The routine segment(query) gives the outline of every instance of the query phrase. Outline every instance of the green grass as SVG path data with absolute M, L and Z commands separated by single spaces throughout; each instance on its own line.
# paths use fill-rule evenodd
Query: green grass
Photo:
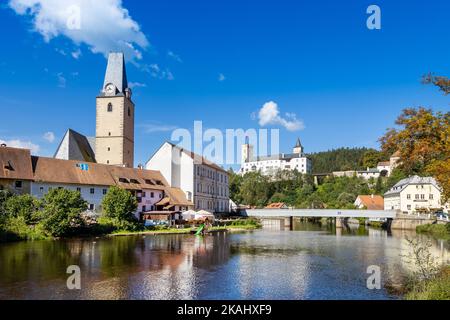
M 427 224 L 425 225 L 421 225 L 416 228 L 417 233 L 427 234 L 435 238 L 446 240 L 450 240 L 450 224 L 445 225 L 441 224 Z
M 445 267 L 442 271 L 435 279 L 429 281 L 425 281 L 415 286 L 403 297 L 407 300 L 450 300 L 450 267 Z

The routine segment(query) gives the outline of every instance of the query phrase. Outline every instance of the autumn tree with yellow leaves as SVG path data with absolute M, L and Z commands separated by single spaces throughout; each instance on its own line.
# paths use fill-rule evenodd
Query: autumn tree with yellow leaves
M 443 189 L 443 196 L 444 200 L 450 199 L 450 112 L 435 112 L 431 109 L 421 108 L 411 108 L 405 109 L 395 122 L 398 128 L 389 129 L 386 133 L 380 140 L 383 151 L 390 154 L 399 151 L 401 158 L 401 163 L 399 169 L 408 175 L 430 175 L 436 178 Z M 424 83 L 437 85 L 445 94 L 450 94 L 450 79 L 431 75 L 424 76 Z

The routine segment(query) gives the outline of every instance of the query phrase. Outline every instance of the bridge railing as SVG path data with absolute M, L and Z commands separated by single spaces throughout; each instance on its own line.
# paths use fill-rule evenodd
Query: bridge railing
M 241 212 L 242 215 L 250 217 L 306 217 L 329 218 L 369 218 L 378 219 L 382 218 L 384 219 L 395 218 L 398 212 L 394 210 L 352 210 L 330 209 L 251 209 L 249 210 L 245 210 Z

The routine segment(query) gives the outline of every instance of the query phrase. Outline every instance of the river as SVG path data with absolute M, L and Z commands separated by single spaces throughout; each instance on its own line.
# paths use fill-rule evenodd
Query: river
M 130 236 L 107 238 L 28 242 L 0 244 L 0 299 L 236 299 L 396 299 L 400 298 L 390 294 L 384 288 L 372 290 L 367 289 L 368 266 L 380 266 L 382 283 L 399 278 L 406 273 L 407 266 L 402 257 L 409 249 L 404 237 L 414 237 L 416 233 L 396 232 L 390 233 L 380 230 L 355 227 L 337 231 L 331 227 L 296 221 L 294 227 L 295 231 L 267 229 L 241 233 L 219 233 L 202 237 L 186 235 Z M 69 265 L 78 265 L 81 271 L 81 290 L 68 290 L 66 283 L 69 276 L 66 272 Z M 432 253 L 440 259 L 450 263 L 450 247 L 448 242 L 433 240 Z

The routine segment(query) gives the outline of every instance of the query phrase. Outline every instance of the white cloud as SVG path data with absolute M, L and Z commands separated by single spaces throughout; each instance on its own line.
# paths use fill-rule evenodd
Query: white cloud
M 0 139 L 0 144 L 5 144 L 9 147 L 17 148 L 30 149 L 33 154 L 35 154 L 39 153 L 40 149 L 40 146 L 33 143 L 29 141 L 23 141 L 18 139 L 8 140 L 5 141 L 5 140 Z
M 296 114 L 292 113 L 286 113 L 284 118 L 280 116 L 280 112 L 277 103 L 271 101 L 266 103 L 265 103 L 258 113 L 258 117 L 260 126 L 273 125 L 280 125 L 284 127 L 289 131 L 298 131 L 304 129 L 304 125 L 302 121 L 297 118 Z
M 177 126 L 170 125 L 158 123 L 154 122 L 154 123 L 141 124 L 137 126 L 141 128 L 142 128 L 145 133 L 165 132 L 173 131 L 174 130 L 178 128 Z
M 131 82 L 128 84 L 131 89 L 140 87 L 144 88 L 148 86 L 144 83 L 135 82 Z
M 172 73 L 169 69 L 161 69 L 159 65 L 157 64 L 152 64 L 150 65 L 142 67 L 144 71 L 149 73 L 153 78 L 169 80 L 174 80 L 174 77 Z
M 52 132 L 47 132 L 43 135 L 43 139 L 44 139 L 50 143 L 53 143 L 55 140 L 55 134 Z
M 57 74 L 58 83 L 58 87 L 61 88 L 66 88 L 67 81 L 62 72 L 61 72 Z
M 218 78 L 218 82 L 219 80 L 221 82 L 226 80 L 226 76 L 225 78 L 224 74 L 220 73 Z
M 182 60 L 179 55 L 176 54 L 172 51 L 168 51 L 167 55 L 171 58 L 180 63 L 182 63 Z
M 128 60 L 139 60 L 143 57 L 141 50 L 145 50 L 149 45 L 148 39 L 141 30 L 137 22 L 133 20 L 128 11 L 122 5 L 122 0 L 9 0 L 9 7 L 19 15 L 32 17 L 33 30 L 41 34 L 46 42 L 61 35 L 71 39 L 78 46 L 85 43 L 93 53 L 100 53 L 106 56 L 111 51 L 123 51 Z M 71 54 L 76 60 L 81 52 L 75 51 Z
M 77 49 L 71 53 L 72 57 L 77 60 L 81 57 L 82 53 L 80 49 Z

